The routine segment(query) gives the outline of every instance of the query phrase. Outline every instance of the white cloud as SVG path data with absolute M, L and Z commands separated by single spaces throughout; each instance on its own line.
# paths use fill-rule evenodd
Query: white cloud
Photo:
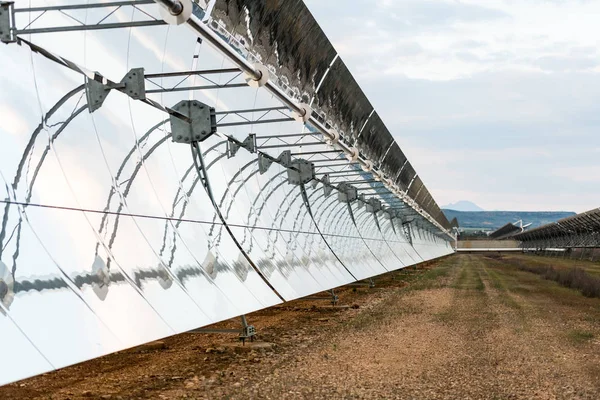
M 29 125 L 28 123 L 19 112 L 14 109 L 10 104 L 6 103 L 0 103 L 0 118 L 1 130 L 15 136 L 26 136 L 29 132 Z
M 570 167 L 556 168 L 552 170 L 553 174 L 558 177 L 568 179 L 577 182 L 593 184 L 597 184 L 600 183 L 600 165 L 596 164 L 594 165 L 590 165 Z
M 579 55 L 578 61 L 569 63 L 570 70 L 600 70 L 595 37 L 590 33 L 596 31 L 597 17 L 600 12 L 600 3 L 588 2 L 546 2 L 538 1 L 518 2 L 502 0 L 478 1 L 413 1 L 379 2 L 373 7 L 371 2 L 359 1 L 352 7 L 344 6 L 338 1 L 320 2 L 309 0 L 307 4 L 351 69 L 360 77 L 379 74 L 402 75 L 416 79 L 446 80 L 469 76 L 478 72 L 506 70 L 539 71 L 558 68 L 564 70 L 564 60 L 574 57 L 573 49 L 584 48 L 591 52 Z M 408 44 L 423 50 L 417 54 L 394 51 Z
M 321 1 L 307 0 L 307 4 L 417 171 L 440 204 L 468 199 L 487 209 L 536 209 L 584 211 L 599 206 L 600 193 L 598 164 L 600 119 L 596 108 L 600 98 L 600 48 L 596 35 L 600 3 L 585 1 L 500 0 L 424 1 L 355 1 L 351 7 L 340 0 Z

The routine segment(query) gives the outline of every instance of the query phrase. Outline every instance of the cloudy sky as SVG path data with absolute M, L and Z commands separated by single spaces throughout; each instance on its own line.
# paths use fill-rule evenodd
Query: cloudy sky
M 376 0 L 353 0 L 351 8 L 347 0 L 304 0 L 347 64 L 440 205 L 462 200 L 471 200 L 487 210 L 564 210 L 580 212 L 600 206 L 600 12 L 600 3 L 586 0 Z

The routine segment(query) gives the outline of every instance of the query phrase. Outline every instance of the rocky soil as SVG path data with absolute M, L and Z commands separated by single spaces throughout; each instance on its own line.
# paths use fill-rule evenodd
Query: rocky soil
M 258 342 L 240 345 L 233 335 L 183 334 L 155 343 L 94 360 L 0 388 L 0 399 L 241 399 L 254 398 L 275 399 L 330 398 L 361 399 L 600 399 L 600 299 L 588 299 L 576 292 L 516 268 L 513 261 L 504 264 L 502 256 L 464 255 L 450 257 L 420 268 L 391 273 L 376 279 L 376 287 L 346 287 L 337 291 L 342 307 L 330 307 L 326 301 L 304 300 L 293 302 L 249 315 L 247 320 L 259 330 Z M 227 321 L 219 327 L 235 326 L 238 321 Z M 522 263 L 533 261 L 526 256 L 519 256 Z

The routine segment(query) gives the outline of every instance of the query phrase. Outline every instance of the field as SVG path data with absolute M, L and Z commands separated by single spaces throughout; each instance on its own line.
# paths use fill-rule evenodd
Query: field
M 534 266 L 578 267 L 597 275 L 598 264 L 523 255 L 488 255 L 460 254 L 415 269 L 411 268 L 377 277 L 375 287 L 346 287 L 338 291 L 343 307 L 332 308 L 324 301 L 297 301 L 249 315 L 249 322 L 258 327 L 260 343 L 240 347 L 232 336 L 189 333 L 169 338 L 161 342 L 115 354 L 0 388 L 0 399 L 90 399 L 271 398 L 349 398 L 470 399 L 600 399 L 600 299 L 583 296 L 580 291 L 565 287 L 522 268 Z

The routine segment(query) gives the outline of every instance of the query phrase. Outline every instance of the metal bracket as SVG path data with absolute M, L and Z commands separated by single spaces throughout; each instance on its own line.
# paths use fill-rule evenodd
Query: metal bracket
M 288 169 L 292 162 L 291 157 L 291 151 L 287 150 L 282 152 L 278 158 L 276 159 L 266 154 L 258 152 L 258 158 L 259 172 L 261 175 L 267 172 L 273 162 L 276 162 Z
M 393 221 L 394 218 L 396 218 L 396 214 L 394 210 L 392 209 L 385 209 L 383 213 L 384 213 L 384 218 L 385 218 L 391 221 L 390 225 L 395 235 L 397 235 L 397 233 L 395 225 Z
M 257 63 L 254 64 L 254 68 L 258 74 L 258 77 L 256 77 L 246 73 L 245 76 L 245 80 L 248 86 L 255 88 L 262 87 L 268 82 L 270 75 L 269 71 L 266 66 Z
M 239 339 L 244 343 L 246 339 L 250 339 L 252 342 L 256 333 L 256 328 L 252 325 L 246 325 L 248 326 L 243 327 L 241 332 L 239 336 Z
M 256 134 L 252 133 L 242 142 L 230 138 L 227 142 L 227 158 L 232 158 L 236 154 L 240 147 L 243 147 L 251 153 L 256 153 Z
M 277 159 L 276 161 L 286 168 L 289 168 L 292 164 L 291 151 L 289 150 L 285 150 L 287 151 L 283 151 Z
M 295 159 L 291 164 L 287 171 L 288 179 L 288 183 L 291 184 L 297 185 L 309 183 L 311 181 L 315 178 L 315 168 L 314 163 L 308 161 L 303 159 Z
M 312 181 L 312 189 L 316 189 L 319 183 L 323 184 L 324 193 L 325 197 L 329 196 L 333 190 L 333 186 L 331 186 L 330 181 L 329 175 L 328 174 L 324 174 L 319 181 L 316 179 Z
M 86 86 L 86 96 L 88 105 L 88 109 L 90 113 L 95 111 L 100 108 L 108 95 L 111 89 L 107 86 L 100 82 L 86 77 L 85 88 Z
M 4 43 L 12 43 L 16 42 L 15 32 L 16 30 L 14 18 L 14 2 L 0 2 L 0 41 Z
M 324 188 L 324 193 L 325 197 L 327 197 L 331 194 L 333 190 L 333 186 L 330 183 L 330 179 L 328 174 L 324 174 L 326 175 L 323 175 L 322 180 Z
M 375 198 L 370 198 L 366 203 L 366 210 L 368 213 L 372 213 L 374 214 L 381 210 L 382 208 L 381 201 Z
M 405 236 L 411 245 L 412 247 L 413 243 L 411 231 L 410 222 L 403 222 L 402 225 L 402 227 L 404 231 Z
M 263 153 L 258 153 L 258 160 L 259 172 L 261 175 L 268 171 L 269 168 L 273 161 L 273 159 Z
M 206 139 L 216 132 L 217 128 L 215 109 L 207 105 L 196 100 L 183 100 L 176 104 L 172 109 L 181 114 L 189 118 L 191 122 L 186 121 L 173 115 L 170 115 L 171 131 L 173 141 L 177 143 L 190 143 L 196 141 L 202 141 Z
M 193 11 L 193 4 L 191 0 L 170 0 L 168 1 L 159 1 L 158 3 L 162 5 L 159 9 L 161 16 L 166 23 L 173 25 L 180 25 L 188 21 Z
M 312 111 L 311 107 L 307 104 L 303 103 L 298 103 L 300 104 L 297 104 L 299 111 L 298 111 L 293 110 L 292 115 L 295 120 L 299 122 L 305 123 L 309 120 L 312 113 Z
M 314 179 L 311 184 L 312 189 L 316 189 L 318 185 L 319 181 L 320 180 Z
M 338 199 L 340 202 L 349 203 L 356 201 L 358 198 L 358 193 L 357 189 L 348 183 L 343 182 L 338 185 Z
M 245 339 L 250 339 L 252 342 L 254 339 L 255 334 L 256 336 L 256 330 L 254 326 L 252 325 L 248 325 L 245 315 L 241 315 L 242 329 L 239 338 L 245 345 Z
M 134 68 L 129 71 L 121 81 L 125 85 L 124 92 L 126 94 L 130 97 L 136 100 L 146 100 L 144 68 Z
M 132 68 L 125 76 L 118 85 L 109 85 L 105 83 L 106 79 L 97 74 L 98 80 L 85 77 L 86 96 L 88 104 L 88 109 L 90 114 L 100 108 L 112 89 L 117 89 L 123 93 L 136 100 L 146 100 L 144 70 L 143 68 Z

